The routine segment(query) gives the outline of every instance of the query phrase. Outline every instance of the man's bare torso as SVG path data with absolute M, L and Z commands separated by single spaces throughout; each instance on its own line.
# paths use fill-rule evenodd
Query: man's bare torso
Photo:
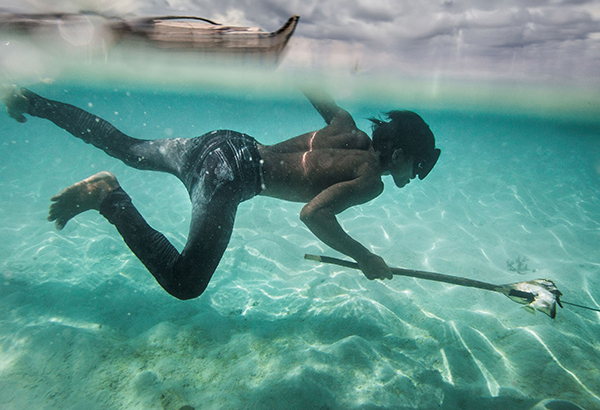
M 322 192 L 335 185 L 347 181 L 353 181 L 360 177 L 371 179 L 377 185 L 381 183 L 378 160 L 372 147 L 370 138 L 362 131 L 358 129 L 350 115 L 343 110 L 330 124 L 320 130 L 304 134 L 272 146 L 259 146 L 259 150 L 264 161 L 264 175 L 266 188 L 261 194 L 289 201 L 309 202 Z

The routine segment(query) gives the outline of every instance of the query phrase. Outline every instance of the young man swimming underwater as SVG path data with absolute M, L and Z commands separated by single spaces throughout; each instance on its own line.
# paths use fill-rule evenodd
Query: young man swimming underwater
M 167 172 L 179 178 L 188 190 L 192 204 L 192 216 L 188 240 L 180 254 L 165 237 L 146 223 L 112 173 L 103 171 L 65 189 L 53 197 L 48 218 L 60 231 L 70 219 L 87 210 L 95 209 L 115 226 L 128 246 L 167 292 L 178 299 L 192 299 L 202 294 L 216 269 L 229 242 L 238 205 L 259 194 L 289 201 L 306 203 L 299 217 L 317 237 L 330 247 L 354 259 L 368 279 L 392 279 L 392 274 L 384 260 L 350 237 L 339 224 L 336 215 L 352 206 L 365 203 L 380 195 L 383 189 L 382 175 L 390 175 L 400 189 L 417 176 L 422 180 L 431 171 L 440 155 L 429 127 L 418 114 L 408 111 L 394 111 L 387 113 L 387 121 L 373 119 L 373 141 L 357 127 L 351 115 L 339 106 L 325 93 L 304 93 L 326 123 L 325 127 L 270 146 L 260 144 L 248 135 L 228 130 L 213 131 L 196 138 L 177 138 L 157 140 L 141 140 L 127 136 L 103 119 L 71 105 L 46 99 L 24 88 L 8 87 L 0 94 L 9 116 L 20 122 L 26 122 L 24 114 L 49 120 L 73 135 L 137 169 Z

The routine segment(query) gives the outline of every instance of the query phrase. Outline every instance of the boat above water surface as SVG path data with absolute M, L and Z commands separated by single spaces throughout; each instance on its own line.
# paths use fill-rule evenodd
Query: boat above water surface
M 13 40 L 26 41 L 42 47 L 48 44 L 59 50 L 64 49 L 70 50 L 83 48 L 88 52 L 98 52 L 106 54 L 114 47 L 125 45 L 132 49 L 155 49 L 196 53 L 200 55 L 221 55 L 259 62 L 277 63 L 296 28 L 299 17 L 293 16 L 278 30 L 269 32 L 257 27 L 244 27 L 221 24 L 205 18 L 192 16 L 163 16 L 122 18 L 93 13 L 59 13 L 29 14 L 0 12 L 0 38 L 5 42 Z

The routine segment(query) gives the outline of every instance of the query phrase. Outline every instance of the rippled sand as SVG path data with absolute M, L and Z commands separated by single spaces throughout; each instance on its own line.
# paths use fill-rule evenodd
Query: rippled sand
M 39 119 L 20 125 L 4 116 L 0 118 L 0 220 L 0 407 L 4 409 L 40 408 L 83 409 L 179 409 L 186 404 L 201 409 L 337 409 L 362 408 L 528 409 L 546 397 L 569 400 L 589 409 L 600 408 L 600 314 L 572 307 L 559 310 L 556 320 L 532 314 L 500 294 L 407 278 L 370 282 L 357 272 L 303 260 L 304 253 L 337 254 L 315 239 L 297 218 L 301 206 L 258 197 L 240 206 L 231 244 L 206 293 L 194 301 L 180 302 L 164 293 L 122 242 L 115 229 L 95 213 L 83 214 L 58 233 L 45 219 L 50 197 L 63 187 L 105 168 L 114 172 L 148 221 L 181 248 L 187 235 L 190 208 L 185 191 L 172 176 L 132 170 Z M 600 308 L 600 203 L 598 126 L 493 114 L 445 112 L 420 107 L 419 111 L 431 126 L 443 151 L 440 163 L 425 181 L 415 181 L 399 192 L 389 180 L 381 198 L 340 215 L 343 227 L 392 265 L 435 271 L 497 283 L 510 283 L 536 278 L 554 279 L 566 300 Z M 120 88 L 115 91 L 56 86 L 34 90 L 96 112 L 127 133 L 138 137 L 193 136 L 225 126 L 248 133 L 267 144 L 321 126 L 321 119 L 303 100 L 279 100 L 153 93 Z M 374 107 L 348 102 L 363 130 L 369 126 L 364 118 L 398 106 Z M 507 263 L 521 258 L 528 267 L 511 272 Z

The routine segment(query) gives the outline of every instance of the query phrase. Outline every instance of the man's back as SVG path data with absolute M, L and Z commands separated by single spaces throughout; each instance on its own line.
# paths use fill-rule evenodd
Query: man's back
M 342 182 L 355 180 L 360 177 L 367 177 L 373 185 L 380 186 L 381 182 L 378 158 L 372 147 L 371 139 L 363 131 L 359 130 L 349 113 L 335 105 L 336 113 L 331 117 L 327 126 L 317 131 L 307 133 L 272 146 L 259 146 L 259 150 L 264 161 L 265 190 L 260 194 L 286 200 L 300 202 L 308 202 L 327 189 Z

